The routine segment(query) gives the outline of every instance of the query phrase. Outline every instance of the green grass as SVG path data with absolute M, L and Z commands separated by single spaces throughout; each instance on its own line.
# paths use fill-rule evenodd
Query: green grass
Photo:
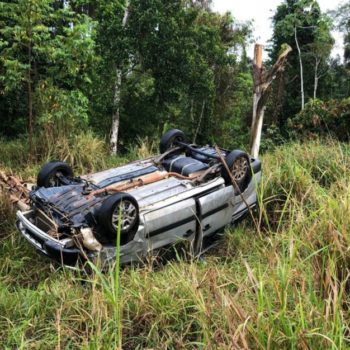
M 235 227 L 226 231 L 222 242 L 202 260 L 193 262 L 177 259 L 162 265 L 151 263 L 143 268 L 129 267 L 120 270 L 120 276 L 112 269 L 102 275 L 97 268 L 90 277 L 54 267 L 44 258 L 38 255 L 19 236 L 14 227 L 14 215 L 4 196 L 0 196 L 0 349 L 101 349 L 120 348 L 120 337 L 124 349 L 350 349 L 349 333 L 350 315 L 349 307 L 350 213 L 350 146 L 328 140 L 286 145 L 263 157 L 264 175 L 259 194 L 260 211 L 254 214 L 260 228 L 258 233 L 249 217 Z M 38 166 L 28 165 L 24 167 L 23 177 L 34 173 Z M 104 166 L 98 163 L 93 169 Z

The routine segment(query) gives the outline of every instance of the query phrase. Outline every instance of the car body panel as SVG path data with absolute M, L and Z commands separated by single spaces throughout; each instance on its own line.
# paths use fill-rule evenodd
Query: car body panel
M 203 233 L 203 237 L 211 234 L 215 232 L 222 227 L 227 223 L 231 221 L 234 206 L 237 199 L 234 195 L 234 190 L 232 186 L 224 187 L 203 197 L 199 199 L 200 210 L 201 220 L 201 225 Z
M 80 177 L 100 187 L 105 187 L 114 183 L 130 179 L 130 175 L 135 176 L 139 176 L 151 173 L 157 171 L 157 167 L 148 160 L 144 161 L 138 161 L 127 164 L 119 167 L 106 170 L 95 173 L 90 174 Z

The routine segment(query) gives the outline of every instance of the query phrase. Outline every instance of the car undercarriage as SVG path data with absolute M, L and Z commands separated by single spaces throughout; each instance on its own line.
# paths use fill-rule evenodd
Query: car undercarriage
M 37 184 L 28 189 L 19 182 L 12 187 L 12 192 L 17 188 L 17 196 L 13 194 L 20 208 L 17 213 L 17 227 L 22 236 L 40 252 L 64 265 L 74 266 L 88 260 L 95 261 L 99 258 L 104 266 L 114 261 L 117 253 L 116 244 L 118 229 L 120 234 L 120 259 L 123 264 L 141 260 L 156 250 L 181 241 L 188 241 L 194 255 L 200 254 L 204 238 L 219 232 L 242 216 L 256 204 L 256 188 L 261 176 L 261 163 L 240 150 L 230 151 L 218 147 L 193 145 L 188 143 L 184 135 L 180 130 L 172 129 L 161 138 L 160 145 L 160 155 L 146 159 L 135 161 L 122 166 L 83 176 L 74 176 L 72 168 L 64 162 L 51 162 L 44 165 L 38 175 Z M 11 182 L 11 178 L 7 178 L 7 186 Z

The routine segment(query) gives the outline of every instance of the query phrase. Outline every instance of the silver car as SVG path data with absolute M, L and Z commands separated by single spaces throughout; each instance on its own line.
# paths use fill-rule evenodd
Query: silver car
M 183 131 L 172 129 L 162 136 L 160 143 L 160 155 L 147 159 L 135 161 L 119 167 L 88 175 L 75 177 L 70 166 L 64 162 L 51 162 L 44 165 L 38 174 L 37 185 L 30 193 L 30 210 L 17 211 L 17 227 L 21 234 L 41 253 L 65 265 L 74 266 L 80 262 L 100 259 L 104 265 L 115 260 L 117 233 L 119 228 L 120 246 L 120 259 L 122 263 L 142 260 L 156 249 L 164 247 L 179 241 L 187 241 L 195 254 L 199 254 L 204 239 L 215 234 L 238 219 L 257 203 L 256 187 L 261 177 L 261 163 L 239 150 L 229 151 L 218 147 L 193 145 L 187 142 Z

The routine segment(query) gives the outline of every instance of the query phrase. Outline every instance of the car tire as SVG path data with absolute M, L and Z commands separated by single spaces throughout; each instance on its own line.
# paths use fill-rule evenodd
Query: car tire
M 120 244 L 123 245 L 132 240 L 139 226 L 139 209 L 138 204 L 135 198 L 127 193 L 120 192 L 108 197 L 102 204 L 98 211 L 98 220 L 101 230 L 101 234 L 111 242 L 115 242 L 117 237 L 118 224 L 119 218 L 119 211 L 122 210 L 122 219 L 120 237 Z M 120 209 L 120 204 L 123 207 Z
M 160 153 L 163 153 L 167 151 L 171 148 L 174 147 L 174 142 L 176 141 L 185 142 L 186 140 L 185 134 L 181 130 L 175 129 L 171 129 L 162 136 L 161 138 L 159 147 Z
M 232 185 L 231 175 L 233 177 L 238 188 L 235 188 L 235 193 L 243 192 L 248 186 L 252 176 L 252 173 L 250 165 L 250 160 L 248 154 L 242 151 L 238 150 L 234 150 L 227 155 L 225 159 L 227 165 L 231 172 L 231 174 L 228 174 L 226 167 L 222 166 L 221 174 L 225 181 L 226 185 Z
M 73 171 L 71 167 L 67 163 L 58 161 L 54 161 L 46 164 L 42 167 L 38 174 L 37 179 L 37 185 L 40 187 L 57 187 L 62 185 L 62 183 L 57 175 L 61 174 L 66 177 L 71 178 L 73 177 Z

